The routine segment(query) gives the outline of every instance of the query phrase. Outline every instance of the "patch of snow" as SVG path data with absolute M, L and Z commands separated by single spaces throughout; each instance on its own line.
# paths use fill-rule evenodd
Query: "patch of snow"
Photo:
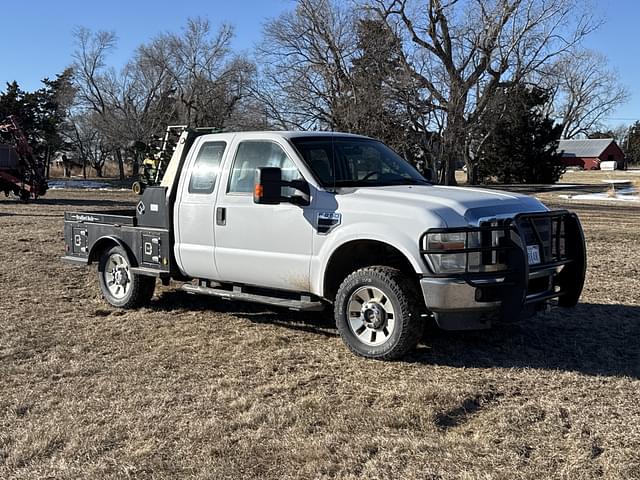
M 602 179 L 601 182 L 609 184 L 615 184 L 613 185 L 622 184 L 630 184 L 631 182 L 630 180 L 622 179 Z
M 640 202 L 640 196 L 634 188 L 617 189 L 615 195 L 613 195 L 608 192 L 571 195 L 559 195 L 559 197 L 574 200 L 585 200 L 608 201 Z
M 116 188 L 112 188 L 109 183 L 90 180 L 48 180 L 49 189 L 53 190 L 64 189 L 95 189 L 111 191 L 116 190 L 126 190 L 128 189 Z

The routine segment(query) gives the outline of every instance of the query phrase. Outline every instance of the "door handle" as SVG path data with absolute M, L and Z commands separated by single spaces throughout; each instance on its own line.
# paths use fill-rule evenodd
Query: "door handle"
M 217 207 L 216 210 L 216 225 L 222 226 L 226 225 L 226 208 L 224 207 Z

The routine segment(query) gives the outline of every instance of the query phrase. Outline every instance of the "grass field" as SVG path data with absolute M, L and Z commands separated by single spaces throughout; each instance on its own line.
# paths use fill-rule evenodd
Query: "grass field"
M 634 166 L 627 170 L 604 171 L 602 170 L 568 170 L 559 178 L 559 183 L 564 184 L 579 184 L 577 185 L 588 184 L 599 186 L 605 185 L 603 181 L 618 180 L 628 180 L 634 182 L 640 182 L 640 167 Z M 456 170 L 456 180 L 461 184 L 466 183 L 466 173 L 461 170 Z
M 0 479 L 136 478 L 291 479 L 295 478 L 466 479 L 640 479 L 640 211 L 638 206 L 561 203 L 555 193 L 538 195 L 555 207 L 576 209 L 585 226 L 589 256 L 587 282 L 581 303 L 571 311 L 554 310 L 529 321 L 475 333 L 447 333 L 428 328 L 418 350 L 401 362 L 385 363 L 356 358 L 342 345 L 329 315 L 303 314 L 186 295 L 168 288 L 159 288 L 151 306 L 139 311 L 120 311 L 107 306 L 99 296 L 95 272 L 67 266 L 58 260 L 63 248 L 62 215 L 65 210 L 125 207 L 137 199 L 127 192 L 82 192 L 58 190 L 31 205 L 0 199 Z

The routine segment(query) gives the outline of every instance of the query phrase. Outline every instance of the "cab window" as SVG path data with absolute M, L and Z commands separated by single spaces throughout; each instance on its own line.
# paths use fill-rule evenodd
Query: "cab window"
M 293 162 L 278 144 L 268 141 L 246 141 L 239 144 L 232 171 L 228 191 L 230 193 L 251 193 L 253 189 L 255 169 L 265 167 L 279 167 L 282 171 L 282 179 L 288 181 L 301 179 L 302 178 L 297 168 Z M 289 196 L 294 194 L 294 190 L 286 186 L 281 194 L 284 196 Z
M 209 194 L 213 192 L 220 169 L 220 167 L 226 144 L 225 142 L 208 142 L 203 144 L 199 151 L 193 167 L 189 183 L 189 193 L 202 194 Z

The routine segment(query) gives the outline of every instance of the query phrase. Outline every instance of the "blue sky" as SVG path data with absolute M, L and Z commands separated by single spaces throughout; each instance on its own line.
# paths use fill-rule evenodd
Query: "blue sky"
M 5 0 L 0 11 L 1 38 L 0 47 L 0 89 L 4 90 L 4 83 L 15 79 L 24 89 L 32 90 L 40 87 L 40 78 L 54 76 L 69 64 L 73 45 L 72 30 L 77 26 L 84 26 L 94 30 L 115 30 L 119 38 L 118 47 L 112 58 L 116 64 L 125 62 L 137 46 L 163 31 L 178 30 L 188 17 L 205 16 L 215 23 L 228 22 L 235 26 L 236 36 L 234 42 L 235 49 L 250 51 L 260 38 L 263 22 L 293 7 L 293 0 L 190 0 L 182 2 L 159 0 L 141 0 L 97 2 L 72 0 Z M 612 126 L 640 119 L 640 56 L 637 52 L 637 34 L 640 27 L 640 3 L 636 0 L 594 0 L 597 15 L 603 15 L 607 22 L 587 39 L 586 44 L 589 48 L 602 52 L 609 58 L 611 66 L 617 70 L 623 83 L 631 93 L 631 100 L 615 112 L 607 121 Z

